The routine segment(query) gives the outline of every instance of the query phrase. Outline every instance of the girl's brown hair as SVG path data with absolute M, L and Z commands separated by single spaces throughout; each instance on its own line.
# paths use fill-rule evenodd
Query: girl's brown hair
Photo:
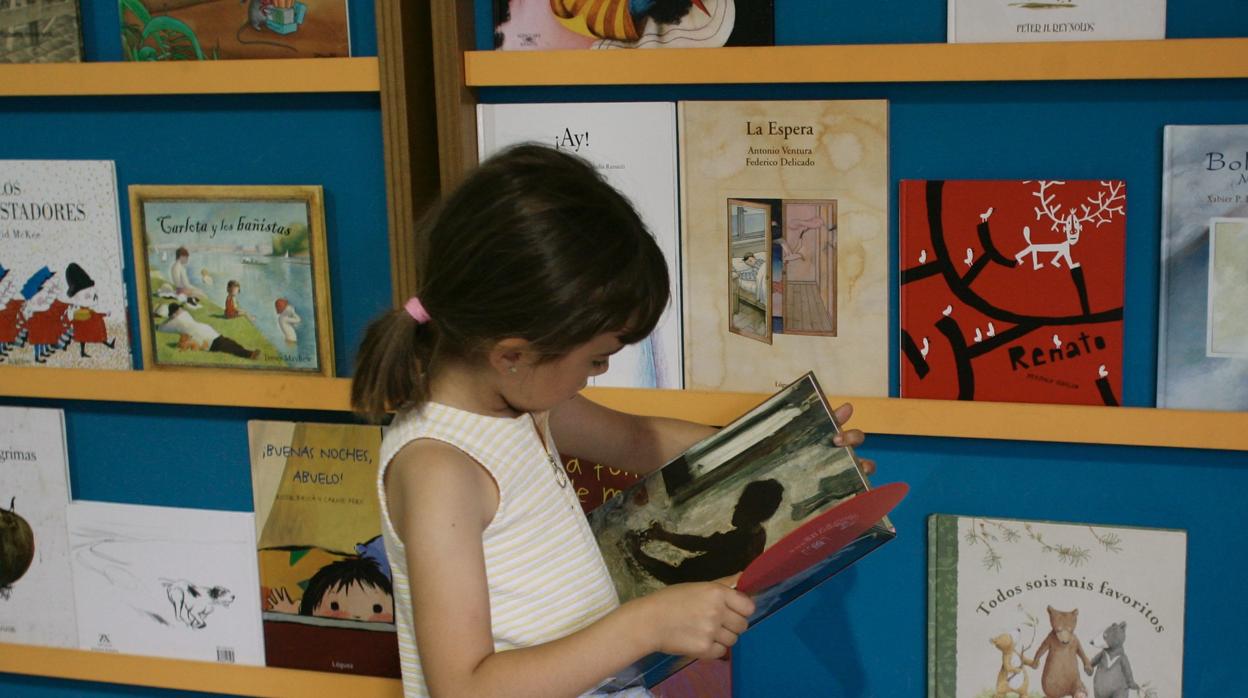
M 431 319 L 420 325 L 402 308 L 388 312 L 369 324 L 356 360 L 351 399 L 356 411 L 376 421 L 388 410 L 418 405 L 428 400 L 428 377 L 442 359 L 475 360 L 502 338 L 522 338 L 549 360 L 558 357 L 604 332 L 619 331 L 625 344 L 642 340 L 654 329 L 669 300 L 669 280 L 663 255 L 631 204 L 582 159 L 544 146 L 520 144 L 483 162 L 422 225 L 426 255 L 418 297 Z

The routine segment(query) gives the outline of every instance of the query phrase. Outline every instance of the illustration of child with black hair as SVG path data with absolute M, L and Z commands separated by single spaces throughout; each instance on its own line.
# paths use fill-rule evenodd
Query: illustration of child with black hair
M 326 564 L 309 579 L 300 602 L 295 602 L 283 586 L 270 592 L 268 602 L 271 610 L 275 612 L 357 621 L 387 623 L 394 623 L 392 584 L 388 576 L 383 573 L 376 560 L 368 557 L 349 557 Z
M 710 581 L 739 573 L 766 548 L 766 530 L 762 525 L 775 514 L 782 502 L 784 486 L 774 478 L 750 482 L 743 490 L 733 511 L 730 530 L 703 536 L 670 532 L 656 521 L 647 530 L 626 534 L 625 544 L 633 558 L 647 573 L 667 585 L 689 582 Z M 695 554 L 675 565 L 648 555 L 643 548 L 648 541 L 660 541 Z
M 67 294 L 71 309 L 71 329 L 73 341 L 80 342 L 80 355 L 84 358 L 91 358 L 86 352 L 86 343 L 100 343 L 110 349 L 115 347 L 115 339 L 109 339 L 105 322 L 106 314 L 94 310 L 94 306 L 98 301 L 98 294 L 95 289 L 95 282 L 77 263 L 69 263 L 65 273 L 68 285 Z

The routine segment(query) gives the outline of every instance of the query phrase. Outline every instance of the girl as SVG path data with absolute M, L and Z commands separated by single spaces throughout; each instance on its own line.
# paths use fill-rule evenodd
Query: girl
M 651 472 L 714 430 L 678 420 L 630 416 L 598 406 L 578 394 L 590 378 L 606 371 L 611 354 L 651 333 L 670 297 L 663 255 L 628 202 L 585 162 L 551 149 L 525 144 L 485 161 L 444 203 L 425 232 L 427 256 L 421 293 L 369 326 L 357 359 L 351 398 L 356 409 L 377 420 L 389 409 L 399 409 L 383 440 L 379 481 L 385 543 L 391 564 L 405 693 L 410 696 L 576 696 L 590 691 L 621 669 L 653 651 L 704 658 L 722 657 L 745 628 L 754 602 L 731 587 L 734 579 L 675 585 L 620 606 L 591 531 L 559 460 L 555 444 L 584 458 L 641 474 Z M 845 444 L 861 444 L 862 432 L 844 431 Z M 848 405 L 836 416 L 848 419 Z

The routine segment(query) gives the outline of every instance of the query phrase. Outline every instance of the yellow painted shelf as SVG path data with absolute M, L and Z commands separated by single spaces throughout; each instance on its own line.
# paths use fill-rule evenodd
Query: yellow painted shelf
M 704 49 L 540 51 L 474 51 L 465 53 L 466 83 L 472 87 L 501 86 L 589 85 L 836 83 L 1155 79 L 1248 78 L 1248 38 L 981 44 L 902 44 L 747 47 Z
M 293 696 L 305 697 L 402 698 L 402 688 L 399 680 L 331 673 L 152 658 L 148 657 L 0 643 L 0 672 L 130 685 L 270 698 Z
M 1167 447 L 1181 447 L 1248 451 L 1248 413 L 1141 408 L 977 402 L 829 396 L 836 405 L 848 399 L 855 407 L 854 426 L 870 433 L 922 436 Z M 223 371 L 119 371 L 0 367 L 0 397 L 10 397 L 295 409 L 349 412 L 350 379 Z M 589 388 L 585 394 L 594 401 L 625 412 L 687 419 L 722 426 L 766 398 L 763 394 L 726 392 Z
M 272 59 L 199 61 L 63 63 L 53 64 L 0 64 L 0 96 L 77 96 L 102 95 L 205 94 L 359 92 L 378 92 L 380 88 L 379 64 L 376 57 Z

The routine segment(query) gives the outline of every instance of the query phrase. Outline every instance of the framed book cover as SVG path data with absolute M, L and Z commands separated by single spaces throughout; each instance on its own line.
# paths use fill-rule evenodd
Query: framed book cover
M 523 50 L 637 48 L 683 48 L 737 46 L 765 46 L 774 44 L 774 0 L 648 0 L 644 2 L 617 2 L 613 0 L 493 0 L 496 50 Z
M 1134 695 L 1153 698 L 1182 696 L 1186 555 L 1186 532 L 1181 530 L 975 517 L 935 514 L 928 520 L 928 698 L 1087 696 L 1091 698 Z
M 77 648 L 78 644 L 65 509 L 70 500 L 70 492 L 63 411 L 56 409 L 0 407 L 0 590 L 0 642 Z
M 771 393 L 787 384 L 791 376 L 814 370 L 831 390 L 847 395 L 886 396 L 889 370 L 879 348 L 887 343 L 888 289 L 888 213 L 887 102 L 865 101 L 680 102 L 679 125 L 686 388 Z
M 0 63 L 61 63 L 82 61 L 82 33 L 80 0 L 17 0 L 0 3 Z
M 1126 191 L 1123 181 L 967 180 L 907 180 L 900 182 L 901 397 L 1019 402 L 1118 405 L 1122 391 L 1124 274 Z
M 129 189 L 144 365 L 148 368 L 211 368 L 335 375 L 323 197 L 320 186 L 167 186 L 133 185 Z
M 625 347 L 611 357 L 608 372 L 590 379 L 590 385 L 647 388 L 679 388 L 683 386 L 679 222 L 677 198 L 676 120 L 674 103 L 561 103 L 478 105 L 478 147 L 482 159 L 508 146 L 530 141 L 558 148 L 586 159 L 633 204 L 664 254 L 671 283 L 671 302 L 651 335 L 640 342 Z
M 897 535 L 886 514 L 905 491 L 900 483 L 872 490 L 851 449 L 831 444 L 839 428 L 813 374 L 808 374 L 590 513 L 590 523 L 622 603 L 677 583 L 715 580 L 744 571 L 741 588 L 755 597 L 756 609 L 750 623 L 758 622 Z M 687 660 L 660 654 L 650 656 L 616 676 L 610 688 L 656 684 L 687 665 Z M 750 566 L 784 543 L 807 555 L 820 548 L 834 556 L 810 559 L 821 564 L 784 568 L 794 555 L 781 555 L 759 570 Z M 818 521 L 821 516 L 858 501 L 860 494 L 869 505 L 851 519 Z M 828 546 L 814 542 L 824 535 L 856 525 L 851 538 Z M 827 523 L 816 530 L 802 530 L 812 522 Z M 799 541 L 786 537 L 799 531 Z
M 347 0 L 154 0 L 119 0 L 122 61 L 143 61 L 344 57 L 351 55 Z
M 80 650 L 261 666 L 265 665 L 255 553 L 254 515 L 246 513 L 82 501 L 73 501 L 67 509 Z
M 115 167 L 113 161 L 31 160 L 0 160 L 0 365 L 131 370 L 132 364 Z
M 395 677 L 400 675 L 391 572 L 381 536 L 381 514 L 376 492 L 381 429 L 371 426 L 261 421 L 248 422 L 255 513 L 256 550 L 268 666 Z
M 1098 41 L 1105 40 L 1164 39 L 1166 35 L 1166 0 L 948 0 L 948 21 L 947 38 L 949 43 L 995 42 Z
M 1248 317 L 1248 290 L 1243 281 L 1248 226 L 1248 125 L 1214 125 L 1164 127 L 1164 153 L 1157 393 L 1156 406 L 1167 408 L 1248 411 L 1248 331 L 1242 318 Z

